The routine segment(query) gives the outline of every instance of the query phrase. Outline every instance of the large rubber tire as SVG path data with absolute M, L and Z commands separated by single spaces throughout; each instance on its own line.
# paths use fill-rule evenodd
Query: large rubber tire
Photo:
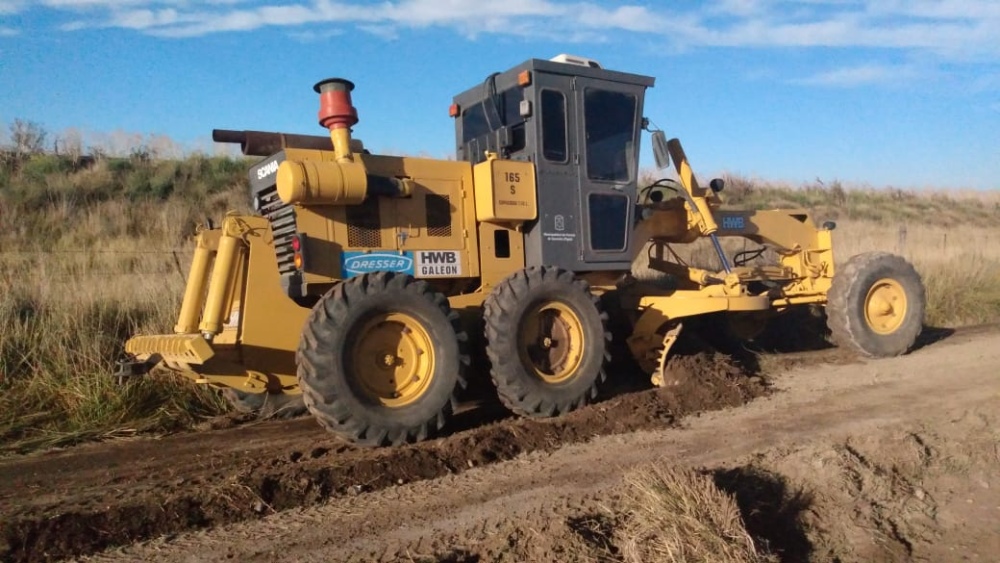
M 484 305 L 486 348 L 491 365 L 491 377 L 501 400 L 511 411 L 522 416 L 547 417 L 569 412 L 585 405 L 597 397 L 599 385 L 606 380 L 605 365 L 609 358 L 608 343 L 612 337 L 605 327 L 608 316 L 602 310 L 598 299 L 590 292 L 588 284 L 567 271 L 553 267 L 532 267 L 519 271 L 505 279 L 492 290 Z
M 444 296 L 432 290 L 428 284 L 404 274 L 380 272 L 352 278 L 337 285 L 316 304 L 306 324 L 297 356 L 299 381 L 307 407 L 325 428 L 352 442 L 368 446 L 395 445 L 427 439 L 442 429 L 453 412 L 459 385 L 464 385 L 463 372 L 469 361 L 463 350 L 466 336 L 461 330 L 457 313 L 451 310 Z
M 288 419 L 297 417 L 306 413 L 307 409 L 301 394 L 292 395 L 281 393 L 249 393 L 227 387 L 220 390 L 221 394 L 234 409 L 235 411 L 246 414 L 250 414 L 259 419 Z
M 924 287 L 921 278 L 912 265 L 899 256 L 883 252 L 871 252 L 854 256 L 835 273 L 827 304 L 827 323 L 833 341 L 836 345 L 849 348 L 869 357 L 889 357 L 903 354 L 911 348 L 922 329 L 926 304 Z

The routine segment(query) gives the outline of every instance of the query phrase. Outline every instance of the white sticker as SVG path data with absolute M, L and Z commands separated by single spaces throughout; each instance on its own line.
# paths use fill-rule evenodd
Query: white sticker
M 225 328 L 238 328 L 240 319 L 241 309 L 239 302 L 234 302 L 229 318 L 225 324 Z
M 457 277 L 462 275 L 461 257 L 459 251 L 417 251 L 415 254 L 415 262 L 414 275 L 418 278 L 453 277 Z

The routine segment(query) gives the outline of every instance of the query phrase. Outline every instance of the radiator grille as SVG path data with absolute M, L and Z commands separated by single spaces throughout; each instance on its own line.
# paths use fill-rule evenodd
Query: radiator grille
M 371 197 L 360 205 L 346 207 L 346 217 L 348 225 L 348 246 L 359 248 L 382 248 L 379 198 Z
M 452 233 L 451 222 L 451 209 L 449 196 L 445 195 L 427 194 L 425 201 L 426 221 L 428 237 L 450 237 Z
M 269 220 L 274 237 L 274 243 L 279 272 L 285 274 L 295 272 L 294 255 L 291 242 L 296 234 L 296 217 L 294 207 L 286 204 L 278 197 L 276 187 L 272 186 L 256 193 L 256 209 Z

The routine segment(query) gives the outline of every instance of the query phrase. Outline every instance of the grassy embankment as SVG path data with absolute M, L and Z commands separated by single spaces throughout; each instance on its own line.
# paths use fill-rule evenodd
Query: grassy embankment
M 205 217 L 219 217 L 228 209 L 245 209 L 245 162 L 226 158 L 191 157 L 181 161 L 152 161 L 140 158 L 106 159 L 89 168 L 75 170 L 72 160 L 39 154 L 16 166 L 8 161 L 0 171 L 0 433 L 0 453 L 150 431 L 165 431 L 189 426 L 201 417 L 226 409 L 214 393 L 160 378 L 147 378 L 119 387 L 110 376 L 126 337 L 137 331 L 169 331 L 175 319 L 189 258 L 187 238 Z
M 136 157 L 101 160 L 91 167 L 77 169 L 71 159 L 37 154 L 20 162 L 3 161 L 0 174 L 0 453 L 27 450 L 103 437 L 177 429 L 226 408 L 213 394 L 152 377 L 121 388 L 108 376 L 127 336 L 135 332 L 168 332 L 173 325 L 190 256 L 186 239 L 207 216 L 217 219 L 228 209 L 246 209 L 245 160 L 194 156 L 178 161 L 159 161 Z M 819 186 L 785 187 L 730 177 L 726 195 L 729 203 L 759 208 L 778 206 L 805 207 L 815 211 L 819 220 L 838 220 L 835 241 L 839 261 L 859 252 L 878 249 L 899 252 L 916 263 L 928 288 L 928 323 L 938 327 L 1000 320 L 1000 195 L 925 193 Z

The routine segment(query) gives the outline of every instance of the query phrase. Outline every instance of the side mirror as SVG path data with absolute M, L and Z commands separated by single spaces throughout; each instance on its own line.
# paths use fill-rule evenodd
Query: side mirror
M 724 180 L 720 178 L 716 178 L 711 180 L 709 185 L 711 190 L 715 193 L 723 192 L 725 185 Z
M 659 169 L 664 169 L 670 166 L 670 160 L 669 151 L 667 147 L 667 141 L 665 133 L 661 130 L 657 130 L 652 133 L 652 145 L 656 167 Z

